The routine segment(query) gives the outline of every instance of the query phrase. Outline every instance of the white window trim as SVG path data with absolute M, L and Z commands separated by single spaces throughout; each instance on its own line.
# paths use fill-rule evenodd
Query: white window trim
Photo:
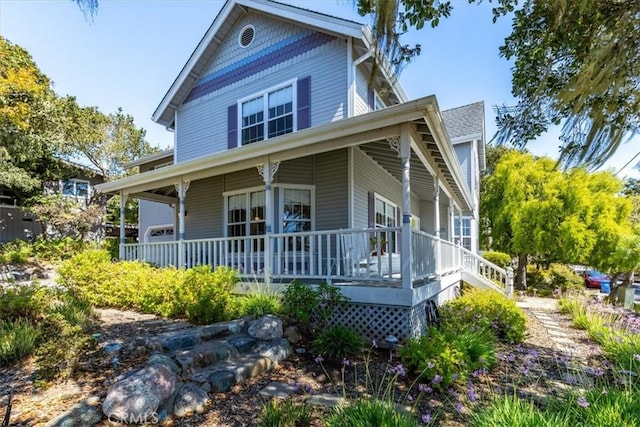
M 74 178 L 69 179 L 60 181 L 60 192 L 63 197 L 73 198 L 78 199 L 87 200 L 90 198 L 92 186 L 89 180 L 80 179 Z M 85 197 L 78 196 L 76 193 L 76 188 L 78 183 L 87 183 L 87 196 Z M 64 192 L 64 182 L 74 182 L 74 195 L 66 195 L 62 192 Z
M 223 236 L 228 238 L 228 197 L 241 194 L 250 194 L 251 192 L 262 191 L 266 190 L 264 186 L 257 186 L 236 190 L 223 192 L 223 207 L 224 211 L 223 220 Z M 315 212 L 316 214 L 316 202 L 315 198 L 316 192 L 316 188 L 314 185 L 296 184 L 277 183 L 272 184 L 272 188 L 285 189 L 302 189 L 311 191 L 311 231 L 315 231 L 316 223 Z M 284 205 L 284 191 L 279 191 L 279 208 L 282 209 Z M 274 193 L 272 190 L 271 197 L 273 198 Z M 272 202 L 272 207 L 276 207 L 275 206 Z
M 224 208 L 223 225 L 223 236 L 228 238 L 228 198 L 231 196 L 244 194 L 246 206 L 250 206 L 250 195 L 252 192 L 265 191 L 265 186 L 257 186 L 253 187 L 225 192 L 223 192 L 223 204 Z M 251 220 L 245 223 L 250 227 Z M 266 191 L 265 193 L 265 199 L 266 197 Z M 265 210 L 266 208 L 266 202 L 265 204 Z
M 145 232 L 144 237 L 144 242 L 147 243 L 149 242 L 149 238 L 151 233 L 156 230 L 161 229 L 167 229 L 171 228 L 173 230 L 174 236 L 175 238 L 175 228 L 174 224 L 163 224 L 161 225 L 155 225 L 149 226 Z
M 316 189 L 314 185 L 294 184 L 279 184 L 274 185 L 280 189 L 279 194 L 279 207 L 281 211 L 280 213 L 282 217 L 283 217 L 284 213 L 283 209 L 284 205 L 284 189 L 293 189 L 310 190 L 310 195 L 311 219 L 310 217 L 311 224 L 310 231 L 316 231 L 316 227 L 315 214 L 316 210 L 315 189 Z M 280 218 L 283 223 L 284 218 Z
M 246 102 L 262 96 L 263 100 L 263 115 L 264 137 L 263 141 L 269 140 L 268 135 L 268 94 L 288 86 L 292 86 L 292 106 L 293 124 L 292 133 L 297 131 L 297 78 L 296 78 L 268 88 L 264 90 L 242 98 L 237 101 L 237 147 L 242 147 L 242 104 Z
M 377 199 L 378 199 L 385 203 L 394 207 L 394 215 L 396 226 L 397 228 L 398 224 L 398 220 L 397 216 L 398 204 L 395 203 L 376 192 L 374 192 L 374 199 Z M 375 224 L 375 219 L 377 207 L 376 206 L 375 200 L 374 201 L 374 222 Z

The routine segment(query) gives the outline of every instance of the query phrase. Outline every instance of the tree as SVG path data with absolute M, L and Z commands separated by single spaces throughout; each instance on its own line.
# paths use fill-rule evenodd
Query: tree
M 61 140 L 58 105 L 50 81 L 38 68 L 27 51 L 0 36 L 0 160 L 3 166 L 0 171 L 0 186 L 8 188 L 15 192 L 32 192 L 40 187 L 45 170 Z
M 485 178 L 480 207 L 483 224 L 491 238 L 491 247 L 518 257 L 516 284 L 518 288 L 523 288 L 528 258 L 533 257 L 546 262 L 583 263 L 589 262 L 595 266 L 606 266 L 608 256 L 627 228 L 616 228 L 625 222 L 626 202 L 618 193 L 620 189 L 620 182 L 610 173 L 591 174 L 581 167 L 562 172 L 555 168 L 556 162 L 548 158 L 535 158 L 530 154 L 510 152 L 501 157 L 492 174 Z
M 554 125 L 562 125 L 561 146 L 561 159 L 567 167 L 582 163 L 594 166 L 600 165 L 613 154 L 620 144 L 640 130 L 640 2 L 636 0 L 523 0 L 497 0 L 493 19 L 513 13 L 513 31 L 500 49 L 501 56 L 514 61 L 512 84 L 512 93 L 518 100 L 517 105 L 497 107 L 498 141 L 522 147 Z M 375 34 L 383 51 L 396 63 L 409 61 L 420 52 L 419 46 L 402 46 L 399 36 L 411 27 L 419 29 L 429 22 L 435 28 L 441 18 L 449 16 L 452 10 L 451 1 L 427 0 L 356 0 L 360 14 L 372 14 Z M 468 0 L 472 3 L 482 0 Z

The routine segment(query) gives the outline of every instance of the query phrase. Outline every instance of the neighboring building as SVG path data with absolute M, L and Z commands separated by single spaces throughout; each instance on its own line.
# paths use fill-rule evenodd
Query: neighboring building
M 153 163 L 170 161 L 169 154 L 137 161 L 142 173 L 98 186 L 101 191 L 176 206 L 174 241 L 121 244 L 121 258 L 144 260 L 162 266 L 226 265 L 237 268 L 243 281 L 242 290 L 260 281 L 275 287 L 297 278 L 312 283 L 325 280 L 340 285 L 352 304 L 335 320 L 347 322 L 369 338 L 382 339 L 390 333 L 403 339 L 423 331 L 428 305 L 453 297 L 461 280 L 489 287 L 506 286 L 507 273 L 453 242 L 455 218 L 477 217 L 478 189 L 471 178 L 478 172 L 471 167 L 465 176 L 448 133 L 457 132 L 455 122 L 447 127 L 434 96 L 408 101 L 389 64 L 380 58 L 378 74 L 371 80 L 375 42 L 368 27 L 362 24 L 267 0 L 228 0 L 153 114 L 153 120 L 174 132 L 173 164 L 158 169 Z M 462 132 L 478 147 L 485 139 Z
M 61 164 L 62 174 L 65 178 L 44 183 L 44 194 L 60 194 L 64 197 L 72 199 L 85 207 L 92 201 L 96 194 L 95 185 L 105 182 L 98 171 L 83 165 L 67 161 L 60 160 Z M 16 240 L 31 240 L 43 233 L 42 225 L 34 215 L 26 211 L 19 205 L 18 200 L 12 192 L 7 189 L 0 188 L 0 242 L 8 242 Z

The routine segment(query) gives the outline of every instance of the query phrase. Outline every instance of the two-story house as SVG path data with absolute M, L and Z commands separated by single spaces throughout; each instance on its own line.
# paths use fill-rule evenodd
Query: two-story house
M 339 285 L 352 302 L 340 319 L 370 338 L 381 339 L 391 333 L 403 339 L 423 330 L 429 305 L 453 297 L 461 280 L 498 288 L 506 286 L 507 273 L 454 242 L 454 225 L 477 215 L 477 189 L 470 173 L 465 175 L 434 95 L 409 101 L 384 57 L 375 58 L 375 41 L 368 26 L 285 4 L 264 0 L 228 0 L 154 112 L 152 119 L 174 132 L 174 152 L 138 162 L 142 173 L 99 186 L 101 191 L 176 206 L 174 237 L 161 241 L 121 245 L 121 258 L 149 261 L 160 266 L 227 265 L 238 269 L 245 288 L 258 281 L 274 287 L 297 279 L 311 283 L 325 280 Z M 473 123 L 482 135 L 462 133 L 477 147 L 484 143 L 483 123 Z M 481 149 L 473 149 L 469 156 L 480 156 Z M 375 60 L 380 70 L 371 78 Z M 468 120 L 484 120 L 483 113 Z

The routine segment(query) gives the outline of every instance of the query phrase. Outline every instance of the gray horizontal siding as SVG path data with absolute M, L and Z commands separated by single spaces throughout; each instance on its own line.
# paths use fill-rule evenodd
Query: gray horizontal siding
M 225 181 L 223 176 L 218 176 L 192 182 L 187 192 L 185 208 L 187 215 L 185 218 L 185 239 L 196 239 L 222 237 L 223 219 L 223 194 Z
M 469 189 L 472 188 L 471 182 L 472 172 L 472 148 L 470 142 L 467 142 L 454 145 L 455 152 L 460 164 L 465 182 L 466 182 Z
M 358 67 L 356 71 L 356 76 L 355 80 L 356 86 L 356 92 L 354 102 L 354 114 L 359 115 L 364 114 L 370 111 L 368 100 L 368 78 L 364 74 L 362 70 Z
M 348 198 L 348 149 L 343 149 L 321 154 L 315 156 L 314 181 L 316 188 L 316 230 L 330 230 L 344 228 L 349 228 L 348 219 L 348 211 L 349 207 Z
M 310 185 L 314 184 L 313 180 L 314 174 L 314 158 L 310 156 L 281 163 L 277 172 L 274 178 L 274 183 L 285 183 Z
M 222 151 L 227 149 L 227 108 L 238 100 L 295 78 L 311 76 L 311 126 L 322 125 L 345 117 L 346 112 L 347 92 L 346 43 L 344 39 L 336 40 L 265 70 L 259 71 L 249 78 L 239 81 L 180 106 L 177 111 L 177 162 L 182 162 L 206 155 Z M 233 32 L 222 45 L 233 44 L 236 50 L 241 50 L 237 44 L 237 34 Z M 228 64 L 224 61 L 218 63 L 217 59 L 210 65 L 211 70 Z M 281 22 L 277 20 L 277 25 L 266 31 L 280 31 Z M 270 38 L 271 44 L 283 38 L 279 36 Z M 243 26 L 240 22 L 233 31 Z M 256 38 L 260 37 L 260 32 L 256 30 Z M 308 31 L 298 27 L 297 31 Z M 236 56 L 235 61 L 241 59 Z
M 420 203 L 419 215 L 420 219 L 420 226 L 421 230 L 430 234 L 435 234 L 435 226 L 434 205 L 432 201 L 428 200 L 421 200 Z
M 358 148 L 354 150 L 354 178 L 355 228 L 367 227 L 369 215 L 368 210 L 368 196 L 369 192 L 374 192 L 396 204 L 402 210 L 402 184 L 377 163 Z M 419 200 L 413 193 L 411 196 L 411 213 L 418 215 Z

